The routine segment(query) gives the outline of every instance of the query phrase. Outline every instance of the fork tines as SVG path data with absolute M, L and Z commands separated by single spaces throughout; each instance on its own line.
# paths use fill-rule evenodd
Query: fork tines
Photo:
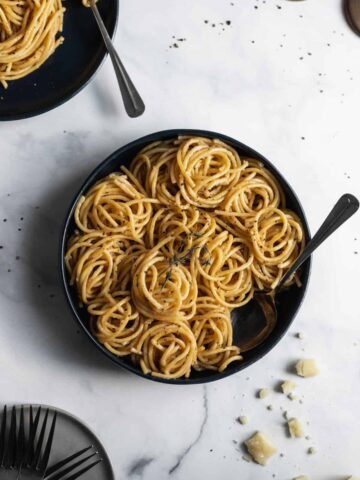
M 52 445 L 56 424 L 57 412 L 53 412 L 53 418 L 51 424 L 50 431 L 47 432 L 48 421 L 50 409 L 47 409 L 43 418 L 40 433 L 37 438 L 37 433 L 40 422 L 41 408 L 39 406 L 34 420 L 33 415 L 33 407 L 30 407 L 30 420 L 28 429 L 25 428 L 25 421 L 24 406 L 18 407 L 12 406 L 10 415 L 6 405 L 3 410 L 0 432 L 0 467 L 8 469 L 17 469 L 28 468 L 38 471 L 42 476 L 45 472 L 47 467 Z M 10 422 L 7 418 L 10 416 Z
M 85 448 L 71 455 L 48 468 L 48 464 L 51 453 L 57 418 L 57 412 L 48 408 L 44 410 L 40 405 L 36 411 L 32 405 L 29 409 L 29 422 L 25 421 L 24 406 L 9 409 L 4 405 L 0 427 L 0 468 L 11 469 L 17 469 L 20 474 L 23 468 L 35 472 L 42 478 L 48 480 L 75 480 L 102 461 L 97 451 L 90 452 L 93 446 Z

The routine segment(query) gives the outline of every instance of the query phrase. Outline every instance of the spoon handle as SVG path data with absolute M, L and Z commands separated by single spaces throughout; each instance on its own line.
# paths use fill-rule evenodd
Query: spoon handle
M 304 249 L 302 253 L 283 277 L 275 290 L 279 291 L 284 284 L 289 278 L 310 256 L 325 240 L 357 211 L 359 207 L 359 202 L 356 197 L 350 194 L 343 194 L 335 205 L 317 232 Z
M 144 113 L 145 107 L 144 103 L 129 76 L 116 51 L 98 10 L 95 0 L 90 0 L 90 6 L 97 22 L 105 44 L 113 64 L 113 65 L 120 89 L 126 112 L 132 118 L 138 117 Z

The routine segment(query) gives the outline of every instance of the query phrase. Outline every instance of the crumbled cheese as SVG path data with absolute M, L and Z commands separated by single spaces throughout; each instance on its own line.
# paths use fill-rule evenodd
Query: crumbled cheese
M 267 460 L 276 453 L 277 449 L 273 446 L 271 442 L 264 434 L 260 432 L 256 432 L 252 437 L 245 441 L 245 444 L 248 450 L 254 461 L 262 465 L 266 465 Z
M 246 416 L 239 416 L 238 418 L 238 422 L 242 425 L 246 425 L 248 422 L 248 417 Z
M 316 376 L 319 372 L 316 362 L 314 359 L 306 359 L 298 361 L 295 367 L 298 375 L 304 377 L 309 377 Z
M 262 399 L 266 398 L 270 393 L 270 390 L 266 388 L 263 388 L 259 390 L 258 395 L 259 398 Z
M 304 436 L 304 433 L 301 424 L 298 419 L 294 418 L 293 418 L 289 420 L 288 421 L 288 426 L 291 437 L 295 438 L 299 438 Z
M 310 447 L 308 450 L 308 454 L 312 455 L 315 454 L 316 454 L 317 451 L 316 450 L 314 447 Z
M 304 338 L 304 334 L 302 332 L 298 332 L 296 335 L 297 338 L 301 340 L 305 339 Z
M 292 392 L 297 386 L 298 385 L 294 382 L 287 380 L 281 384 L 281 386 L 282 392 L 287 395 L 288 394 Z
M 348 480 L 360 480 L 358 477 L 352 476 L 347 479 Z
M 293 479 L 294 480 L 309 480 L 307 476 L 300 476 Z
M 292 393 L 290 393 L 286 396 L 292 401 L 296 400 L 297 398 L 296 394 L 295 396 L 294 393 L 290 392 Z

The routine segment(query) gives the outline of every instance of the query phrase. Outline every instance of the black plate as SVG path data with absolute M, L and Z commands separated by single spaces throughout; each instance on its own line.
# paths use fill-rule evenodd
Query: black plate
M 69 281 L 64 262 L 67 242 L 75 227 L 73 216 L 74 210 L 80 196 L 86 193 L 93 184 L 107 175 L 115 171 L 119 171 L 120 165 L 128 165 L 138 152 L 145 146 L 151 142 L 173 138 L 179 135 L 204 136 L 211 138 L 217 138 L 227 143 L 237 150 L 239 154 L 255 158 L 263 162 L 266 168 L 272 172 L 282 187 L 286 196 L 288 208 L 292 209 L 300 218 L 304 228 L 306 240 L 310 238 L 309 227 L 303 210 L 298 198 L 293 190 L 284 178 L 269 161 L 256 151 L 234 139 L 218 133 L 200 130 L 178 129 L 155 133 L 139 139 L 121 148 L 115 152 L 97 167 L 86 180 L 74 199 L 67 214 L 65 223 L 61 236 L 60 261 L 61 276 L 68 302 L 77 320 L 95 345 L 109 358 L 119 365 L 142 377 L 165 383 L 176 384 L 195 384 L 204 383 L 224 378 L 246 368 L 261 358 L 273 348 L 285 334 L 292 322 L 303 300 L 308 285 L 311 263 L 310 259 L 303 265 L 301 275 L 302 284 L 300 288 L 294 286 L 281 294 L 279 298 L 277 325 L 269 337 L 260 345 L 256 348 L 243 354 L 243 361 L 231 363 L 227 369 L 222 373 L 210 371 L 192 372 L 189 380 L 184 378 L 171 380 L 158 378 L 143 374 L 140 368 L 133 365 L 129 357 L 116 357 L 97 341 L 88 328 L 88 314 L 84 308 L 80 308 L 77 294 L 74 288 L 69 286 Z
M 83 476 L 84 480 L 114 480 L 114 475 L 112 465 L 104 447 L 93 431 L 77 417 L 63 410 L 46 405 L 31 405 L 36 415 L 38 408 L 41 407 L 39 426 L 38 432 L 43 424 L 46 410 L 49 409 L 49 417 L 46 432 L 48 432 L 55 412 L 57 413 L 56 425 L 49 460 L 49 467 L 77 452 L 87 447 L 92 445 L 93 449 L 72 462 L 71 465 L 91 454 L 97 451 L 99 455 L 88 460 L 71 473 L 76 473 L 82 468 L 88 465 L 100 457 L 102 461 Z M 20 408 L 23 408 L 25 433 L 30 430 L 30 405 L 26 404 L 16 406 L 17 410 L 17 421 L 20 422 Z M 8 471 L 1 469 L 0 480 L 13 480 L 17 477 L 13 469 Z M 34 476 L 25 470 L 22 474 L 20 478 L 29 479 L 34 479 Z M 8 410 L 7 419 L 7 435 L 9 434 L 10 424 L 9 406 L 7 406 Z M 0 420 L 2 421 L 4 413 L 0 413 Z M 45 435 L 44 445 L 47 440 L 47 434 Z M 35 478 L 40 479 L 40 475 Z
M 89 81 L 103 61 L 106 51 L 101 35 L 91 10 L 83 6 L 80 0 L 64 0 L 63 4 L 66 9 L 64 16 L 64 27 L 63 34 L 65 41 L 55 52 L 41 68 L 26 77 L 9 83 L 7 91 L 0 84 L 0 121 L 13 120 L 31 117 L 48 111 L 64 103 L 81 90 Z M 99 0 L 98 7 L 110 35 L 114 36 L 118 14 L 118 0 Z

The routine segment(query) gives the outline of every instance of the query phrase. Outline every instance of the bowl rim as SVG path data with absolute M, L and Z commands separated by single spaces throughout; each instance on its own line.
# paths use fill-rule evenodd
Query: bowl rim
M 137 366 L 123 361 L 123 357 L 118 357 L 110 352 L 93 336 L 76 307 L 71 294 L 71 287 L 68 281 L 64 259 L 69 228 L 77 202 L 83 193 L 89 189 L 95 182 L 97 176 L 109 164 L 118 159 L 120 167 L 122 163 L 119 157 L 129 150 L 138 146 L 140 150 L 147 143 L 181 135 L 194 136 L 202 136 L 210 138 L 216 138 L 229 144 L 239 150 L 246 151 L 248 155 L 263 162 L 272 171 L 282 187 L 286 185 L 297 205 L 297 209 L 300 214 L 307 242 L 311 237 L 307 218 L 297 194 L 289 183 L 272 163 L 260 153 L 243 143 L 229 136 L 208 130 L 179 128 L 164 130 L 152 133 L 136 139 L 124 145 L 112 153 L 95 168 L 86 178 L 75 194 L 66 213 L 61 229 L 59 255 L 59 266 L 61 281 L 67 302 L 77 322 L 90 340 L 103 354 L 117 365 L 143 378 L 160 383 L 176 385 L 195 385 L 208 383 L 223 379 L 244 370 L 267 355 L 280 341 L 285 335 L 292 324 L 304 301 L 308 288 L 311 271 L 312 256 L 305 263 L 305 270 L 302 287 L 302 295 L 292 315 L 288 320 L 282 332 L 273 338 L 269 337 L 264 343 L 261 351 L 253 358 L 244 362 L 239 362 L 236 368 L 214 373 L 206 378 L 187 378 L 169 379 L 156 377 L 149 374 L 144 374 Z

